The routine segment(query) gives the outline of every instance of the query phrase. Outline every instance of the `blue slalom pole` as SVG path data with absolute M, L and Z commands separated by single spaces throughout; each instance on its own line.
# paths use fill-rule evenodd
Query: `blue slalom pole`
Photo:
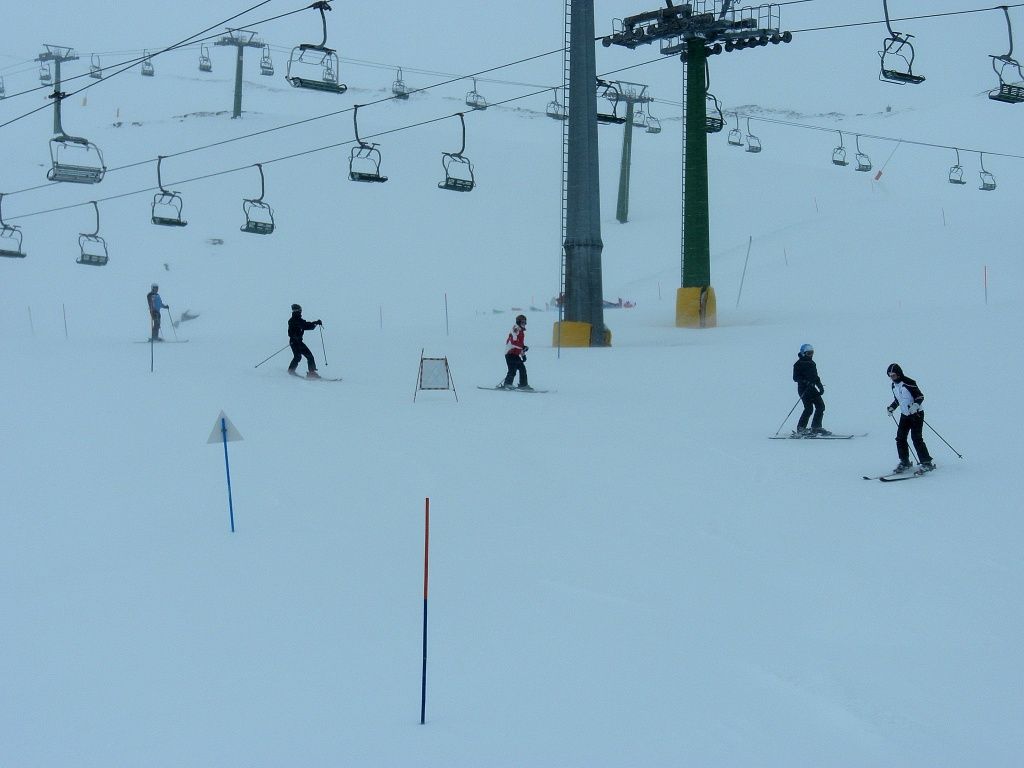
M 229 501 L 230 531 L 235 532 L 231 486 L 230 473 L 228 457 L 227 437 L 226 418 L 221 417 L 221 427 L 223 442 Z

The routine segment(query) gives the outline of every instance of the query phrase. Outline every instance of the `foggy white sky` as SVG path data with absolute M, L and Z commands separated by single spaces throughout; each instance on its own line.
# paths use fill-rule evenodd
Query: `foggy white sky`
M 920 87 L 897 87 L 878 81 L 878 50 L 886 30 L 882 24 L 797 34 L 792 44 L 738 52 L 711 58 L 712 90 L 726 107 L 753 104 L 814 114 L 838 111 L 848 115 L 900 107 L 929 108 L 994 87 L 990 56 L 1007 51 L 1006 26 L 1001 11 L 987 12 L 893 23 L 894 30 L 912 34 L 918 51 L 914 69 L 928 78 Z M 390 82 L 391 72 L 345 63 L 345 59 L 404 66 L 408 81 L 418 84 L 444 79 L 416 71 L 467 74 L 556 49 L 562 41 L 562 3 L 551 0 L 523 0 L 514 3 L 449 0 L 428 3 L 404 1 L 386 5 L 376 2 L 336 2 L 328 18 L 328 44 L 337 49 L 350 82 Z M 44 42 L 73 46 L 83 58 L 78 65 L 84 72 L 90 51 L 103 52 L 106 61 L 174 43 L 256 4 L 251 2 L 183 0 L 172 4 L 73 3 L 68 0 L 43 0 L 32 4 L 19 4 L 6 15 L 8 33 L 0 65 L 9 93 L 38 85 L 33 59 Z M 654 45 L 633 51 L 597 46 L 598 74 L 653 61 L 616 74 L 617 78 L 649 84 L 656 98 L 678 102 L 682 68 L 673 57 L 661 57 Z M 783 29 L 797 30 L 882 19 L 882 1 L 809 0 L 781 5 Z M 508 83 L 555 84 L 561 82 L 561 56 L 555 55 L 481 76 L 481 90 L 492 102 L 519 95 L 525 88 Z M 320 42 L 320 19 L 315 9 L 255 28 L 267 42 L 283 49 L 304 42 Z M 993 7 L 978 0 L 889 0 L 892 18 Z M 612 19 L 659 7 L 660 0 L 596 0 L 597 35 L 610 32 Z M 300 3 L 272 0 L 233 23 L 238 27 L 305 7 Z M 1000 105 L 1002 128 L 983 135 L 1004 143 L 994 150 L 1014 151 L 1004 122 L 1018 125 L 1019 117 L 1012 108 Z M 951 136 L 938 125 L 931 135 L 914 138 L 941 143 L 971 144 L 976 137 L 962 130 Z M 34 104 L 39 92 L 0 104 L 0 117 Z M 229 53 L 211 46 L 214 61 L 227 66 Z M 1024 35 L 1023 6 L 1009 12 Z M 191 49 L 167 55 L 195 56 Z M 978 128 L 984 132 L 990 121 L 981 119 Z

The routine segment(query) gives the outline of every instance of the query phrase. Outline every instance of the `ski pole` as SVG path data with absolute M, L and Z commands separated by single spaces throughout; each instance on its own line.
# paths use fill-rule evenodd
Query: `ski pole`
M 908 440 L 908 447 L 911 453 L 914 457 L 915 463 L 921 464 L 920 463 L 919 459 L 911 443 Z M 894 423 L 897 425 L 897 429 L 899 428 L 899 424 L 896 419 L 892 412 L 890 410 L 889 414 Z
M 330 364 L 327 361 L 326 355 L 326 351 L 324 341 L 323 328 L 322 323 L 319 327 L 321 337 L 324 362 L 325 367 Z
M 254 366 L 256 368 L 263 364 L 290 347 L 290 343 L 268 357 L 264 360 Z
M 959 459 L 965 458 L 951 446 L 926 420 L 924 422 L 929 428 L 934 433 L 957 455 Z
M 168 311 L 168 316 L 172 329 L 173 334 L 176 341 L 178 340 L 175 325 L 174 327 L 173 317 L 171 316 L 169 307 L 163 307 Z
M 798 399 L 784 420 L 780 425 L 775 434 L 777 436 L 786 422 L 795 410 L 795 409 L 801 402 L 803 398 L 798 398 Z

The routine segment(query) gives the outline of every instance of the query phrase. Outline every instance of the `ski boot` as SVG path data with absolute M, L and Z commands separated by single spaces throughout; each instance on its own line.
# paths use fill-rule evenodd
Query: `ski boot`
M 306 379 L 320 379 L 320 376 L 316 370 L 309 370 L 306 375 Z
M 833 433 L 820 427 L 815 427 L 810 430 L 810 437 L 825 436 L 831 436 Z
M 287 372 L 288 372 L 289 375 L 293 376 L 297 376 L 299 375 L 295 369 L 293 369 L 289 368 Z
M 891 474 L 902 474 L 908 471 L 912 468 L 912 464 L 908 461 L 901 461 L 893 470 Z
M 518 385 L 517 389 L 525 391 L 534 391 L 533 387 L 527 384 L 521 384 L 519 385 Z
M 930 459 L 929 461 L 921 462 L 918 469 L 918 474 L 921 474 L 932 471 L 936 468 L 934 464 Z
M 511 383 L 508 383 L 503 380 L 497 384 L 495 388 L 498 389 L 510 390 L 514 388 Z

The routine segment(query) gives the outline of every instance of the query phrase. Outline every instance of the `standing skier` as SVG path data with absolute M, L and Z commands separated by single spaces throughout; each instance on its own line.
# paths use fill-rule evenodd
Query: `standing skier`
M 151 290 L 147 295 L 147 300 L 151 321 L 151 341 L 164 341 L 160 338 L 161 316 L 161 309 L 170 309 L 169 305 L 164 304 L 158 292 L 159 288 L 158 284 L 154 283 L 151 286 Z
M 825 406 L 822 398 L 824 387 L 819 377 L 816 366 L 813 360 L 814 348 L 809 344 L 804 344 L 800 347 L 797 361 L 793 365 L 793 380 L 798 384 L 798 394 L 805 407 L 798 421 L 796 435 L 803 436 L 830 435 L 830 432 L 822 428 L 822 422 Z M 811 427 L 807 429 L 808 419 L 811 419 Z
M 920 471 L 927 472 L 935 468 L 922 435 L 924 423 L 923 394 L 915 381 L 905 376 L 901 367 L 896 363 L 891 363 L 887 369 L 894 398 L 887 410 L 891 414 L 898 408 L 901 413 L 895 440 L 900 461 L 892 473 L 901 474 L 913 467 L 909 459 L 908 433 L 912 439 L 920 464 Z
M 512 383 L 518 371 L 519 380 L 518 389 L 525 390 L 533 390 L 529 385 L 525 364 L 527 347 L 525 343 L 525 332 L 528 318 L 521 314 L 516 317 L 515 323 L 507 337 L 505 349 L 505 358 L 508 371 L 504 380 L 499 384 L 499 388 L 512 389 Z
M 301 317 L 302 309 L 299 304 L 291 304 L 292 313 L 288 323 L 289 344 L 293 353 L 293 358 L 288 368 L 288 374 L 297 376 L 296 369 L 302 357 L 306 358 L 308 368 L 306 377 L 314 379 L 320 378 L 313 355 L 303 340 L 303 335 L 306 330 L 311 330 L 322 325 L 322 320 L 307 321 Z

